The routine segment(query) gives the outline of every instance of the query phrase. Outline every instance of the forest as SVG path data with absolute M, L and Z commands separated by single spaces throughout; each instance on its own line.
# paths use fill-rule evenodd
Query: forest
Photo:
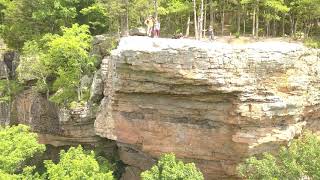
M 158 17 L 161 23 L 161 32 L 163 36 L 169 37 L 175 34 L 182 33 L 187 37 L 191 36 L 202 39 L 211 24 L 217 35 L 252 36 L 258 37 L 259 36 L 268 37 L 283 36 L 300 37 L 319 36 L 320 0 L 191 0 L 83 0 L 1 0 L 0 4 L 1 14 L 0 22 L 1 26 L 2 37 L 9 46 L 15 49 L 21 49 L 26 41 L 37 39 L 47 33 L 61 33 L 61 26 L 69 27 L 74 23 L 89 25 L 92 35 L 107 33 L 119 34 L 126 35 L 130 29 L 138 27 L 144 27 L 144 21 L 150 15 Z

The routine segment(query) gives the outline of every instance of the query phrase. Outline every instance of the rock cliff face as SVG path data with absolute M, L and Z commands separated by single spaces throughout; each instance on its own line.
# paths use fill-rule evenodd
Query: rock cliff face
M 5 46 L 1 41 L 0 44 L 0 80 L 1 82 L 6 84 L 8 80 L 8 79 L 12 78 L 15 74 L 15 70 L 17 66 L 18 60 L 18 55 L 16 52 L 12 51 L 8 51 Z M 10 114 L 10 104 L 6 100 L 2 99 L 5 95 L 4 92 L 0 91 L 0 125 L 7 125 L 9 124 Z
M 42 94 L 38 93 L 35 89 L 31 87 L 33 83 L 32 81 L 25 85 L 24 89 L 14 97 L 12 102 L 5 102 L 0 100 L 0 125 L 4 125 L 25 124 L 30 126 L 34 132 L 38 132 L 40 143 L 49 144 L 58 147 L 81 144 L 85 144 L 94 145 L 98 144 L 102 141 L 106 144 L 112 144 L 112 149 L 116 148 L 115 143 L 111 141 L 109 143 L 95 134 L 94 125 L 95 118 L 98 107 L 93 103 L 99 103 L 102 97 L 103 87 L 100 71 L 97 71 L 94 77 L 94 82 L 92 86 L 92 93 L 91 101 L 87 103 L 84 107 L 80 107 L 70 110 L 58 107 L 57 105 L 50 101 Z M 19 59 L 17 53 L 6 50 L 4 45 L 0 43 L 0 79 L 5 81 L 15 79 L 15 72 Z M 92 55 L 100 59 L 108 54 L 108 49 L 110 49 L 110 42 L 112 38 L 102 35 L 94 37 Z M 92 79 L 88 78 L 83 78 L 81 82 L 86 83 L 90 85 Z M 0 92 L 0 98 L 3 96 L 2 92 Z
M 117 50 L 113 51 L 112 56 L 103 60 L 102 65 L 102 78 L 104 82 L 104 97 L 101 103 L 101 109 L 95 122 L 95 129 L 97 134 L 103 137 L 117 141 L 120 157 L 129 166 L 125 175 L 131 179 L 137 178 L 139 171 L 149 168 L 162 153 L 173 152 L 181 159 L 195 162 L 205 175 L 206 179 L 219 179 L 236 177 L 235 168 L 238 163 L 250 155 L 277 149 L 280 145 L 285 144 L 299 134 L 304 127 L 312 126 L 316 131 L 319 117 L 320 89 L 320 69 L 319 52 L 308 49 L 299 44 L 293 44 L 281 42 L 273 42 L 255 43 L 244 45 L 230 45 L 216 42 L 210 43 L 185 40 L 151 39 L 146 37 L 130 37 L 122 39 Z

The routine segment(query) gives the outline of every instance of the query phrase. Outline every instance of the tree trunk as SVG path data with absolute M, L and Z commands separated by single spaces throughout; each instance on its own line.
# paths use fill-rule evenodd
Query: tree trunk
M 245 37 L 246 33 L 246 21 L 244 17 L 243 24 L 243 34 Z
M 210 26 L 213 26 L 214 24 L 214 13 L 213 4 L 213 0 L 210 0 Z
M 188 37 L 190 32 L 190 21 L 191 19 L 190 14 L 188 15 L 187 26 L 185 36 Z
M 77 90 L 78 98 L 78 102 L 82 101 L 81 100 L 81 99 L 82 95 L 81 97 L 82 91 L 81 93 L 82 89 L 82 82 L 81 81 L 82 77 L 80 72 L 78 75 L 78 77 L 80 81 L 78 84 Z
M 155 18 L 158 18 L 158 0 L 154 0 L 154 5 L 155 15 L 154 13 Z
M 204 17 L 203 32 L 203 36 L 205 39 L 206 35 L 207 23 L 207 8 L 208 0 L 205 1 L 204 12 Z
M 241 3 L 242 2 L 238 1 L 238 5 L 237 16 L 237 34 L 240 35 L 241 23 Z
M 122 0 L 122 3 L 124 4 L 122 4 L 125 9 L 125 14 L 124 12 L 121 16 L 121 35 L 122 37 L 127 36 L 129 35 L 129 31 L 128 18 L 128 0 Z
M 221 23 L 221 35 L 224 36 L 224 28 L 225 14 L 225 0 L 223 0 L 222 3 L 222 8 Z
M 270 37 L 269 36 L 270 22 L 268 20 L 266 23 L 266 37 Z
M 273 20 L 273 35 L 272 33 L 273 37 L 276 37 L 277 33 L 276 22 L 276 20 Z
M 312 27 L 312 21 L 310 17 L 309 19 L 306 24 L 307 24 L 306 33 L 305 34 L 305 38 L 308 38 Z
M 195 34 L 195 38 L 198 40 L 199 39 L 198 34 L 197 17 L 196 6 L 196 0 L 193 0 L 193 6 L 194 16 L 194 20 Z
M 259 4 L 257 5 L 256 18 L 256 37 L 259 37 Z
M 252 23 L 252 35 L 254 38 L 255 34 L 255 29 L 256 31 L 255 24 L 256 13 L 256 9 L 254 6 L 253 10 Z
M 198 24 L 197 17 L 197 7 L 196 0 L 193 0 L 193 9 L 194 23 L 193 21 L 194 27 L 194 35 L 197 40 L 198 38 L 198 26 L 197 22 Z
M 10 84 L 9 74 L 7 66 L 4 66 L 4 68 L 6 76 L 7 89 L 8 93 L 10 100 L 9 98 L 8 109 L 8 116 L 5 122 L 5 125 L 9 125 L 10 124 L 11 114 L 11 108 L 13 99 L 12 98 L 12 94 Z
M 298 19 L 295 19 L 294 22 L 294 26 L 293 31 L 295 37 L 296 35 L 297 29 Z
M 199 27 L 199 39 L 202 39 L 203 29 L 203 23 L 204 9 L 204 0 L 201 0 L 201 7 L 200 12 Z
M 282 35 L 284 38 L 285 34 L 285 14 L 283 14 L 282 19 Z

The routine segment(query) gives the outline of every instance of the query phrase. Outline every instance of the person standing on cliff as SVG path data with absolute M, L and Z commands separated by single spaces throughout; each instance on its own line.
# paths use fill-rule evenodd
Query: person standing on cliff
M 154 24 L 154 20 L 152 16 L 150 14 L 149 17 L 144 21 L 146 22 L 144 22 L 147 27 L 147 36 L 151 37 L 152 35 L 153 28 Z
M 212 26 L 209 26 L 208 32 L 209 38 L 210 40 L 214 40 L 214 30 Z
M 153 36 L 157 38 L 160 36 L 160 23 L 158 19 L 159 18 L 155 18 L 154 31 L 155 35 Z

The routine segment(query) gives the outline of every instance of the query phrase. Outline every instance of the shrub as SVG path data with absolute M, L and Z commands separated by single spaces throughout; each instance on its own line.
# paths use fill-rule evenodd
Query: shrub
M 78 179 L 85 179 L 113 180 L 112 171 L 107 167 L 111 166 L 104 163 L 100 168 L 99 162 L 95 159 L 95 155 L 93 151 L 89 152 L 90 153 L 85 152 L 81 146 L 76 147 L 78 148 L 72 147 L 66 152 L 62 150 L 60 154 L 60 159 L 59 163 L 55 164 L 50 160 L 49 161 L 45 161 L 45 165 L 47 169 L 48 178 L 53 180 Z
M 0 140 L 1 138 L 0 145 L 0 179 L 18 179 L 24 177 L 24 179 L 29 179 L 26 177 L 33 177 L 30 179 L 36 179 L 40 177 L 38 174 L 34 175 L 32 173 L 35 167 L 29 167 L 24 164 L 25 160 L 32 158 L 36 153 L 41 153 L 45 151 L 45 146 L 38 143 L 36 134 L 30 132 L 30 128 L 24 125 L 17 125 L 19 126 L 6 127 L 4 128 L 0 127 Z M 17 172 L 22 170 L 23 168 L 23 174 L 14 174 Z
M 141 175 L 142 180 L 153 180 L 168 179 L 177 180 L 175 179 L 184 180 L 203 180 L 204 178 L 202 174 L 196 167 L 194 163 L 191 163 L 185 164 L 181 161 L 177 161 L 174 154 L 170 153 L 172 154 L 166 154 L 161 157 L 157 164 L 152 167 L 151 169 L 144 172 Z
M 320 48 L 320 38 L 306 38 L 308 39 L 304 40 L 304 44 L 308 47 L 313 48 Z
M 256 157 L 252 157 L 248 159 L 242 164 L 238 168 L 239 173 L 243 178 L 250 179 L 300 179 L 303 177 L 309 177 L 313 179 L 320 179 L 320 141 L 318 137 L 309 132 L 305 132 L 299 139 L 294 139 L 289 147 L 282 147 L 279 152 L 275 155 L 268 153 L 263 154 L 262 158 L 258 159 Z

